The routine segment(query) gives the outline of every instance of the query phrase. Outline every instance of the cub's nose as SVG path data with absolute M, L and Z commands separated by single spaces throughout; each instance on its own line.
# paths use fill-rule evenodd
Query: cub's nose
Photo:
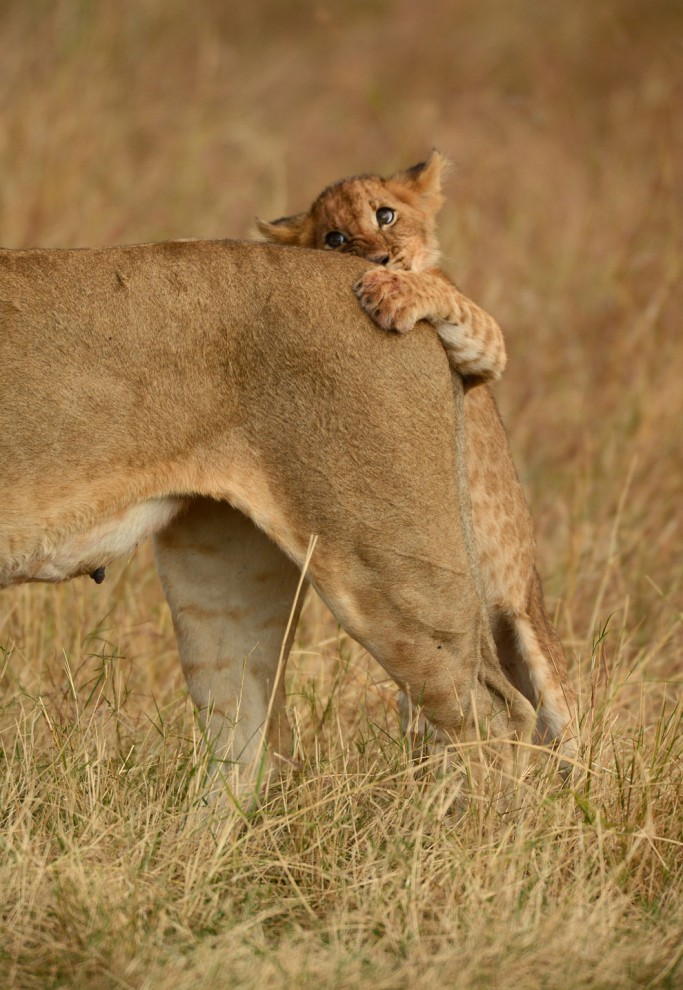
M 387 265 L 390 259 L 388 254 L 379 254 L 375 255 L 368 256 L 368 260 L 372 262 L 383 266 Z

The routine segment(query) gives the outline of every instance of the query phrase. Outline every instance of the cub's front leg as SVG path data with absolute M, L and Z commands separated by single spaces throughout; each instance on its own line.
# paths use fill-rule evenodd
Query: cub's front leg
M 472 384 L 500 379 L 506 365 L 506 355 L 503 335 L 496 321 L 460 292 L 444 273 L 437 269 L 417 272 L 378 268 L 365 273 L 353 288 L 364 311 L 382 328 L 403 333 L 409 332 L 419 320 L 426 320 L 434 325 L 446 349 L 451 366 Z

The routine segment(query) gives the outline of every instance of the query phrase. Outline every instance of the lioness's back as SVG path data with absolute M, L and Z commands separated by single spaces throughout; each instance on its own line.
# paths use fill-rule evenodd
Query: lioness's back
M 261 244 L 225 241 L 188 241 L 97 249 L 0 251 L 0 452 L 7 492 L 44 489 L 46 465 L 60 465 L 60 474 L 48 482 L 56 490 L 82 484 L 85 499 L 88 477 L 105 471 L 132 484 L 127 466 L 183 459 L 188 449 L 210 452 L 223 425 L 244 422 L 256 435 L 258 419 L 288 409 L 284 432 L 297 428 L 291 417 L 311 414 L 313 393 L 329 396 L 314 407 L 324 419 L 335 409 L 333 395 L 351 391 L 355 397 L 343 429 L 361 437 L 366 421 L 404 420 L 406 429 L 440 401 L 421 403 L 417 399 L 435 390 L 449 396 L 442 351 L 427 332 L 405 341 L 379 331 L 359 310 L 351 285 L 368 264 L 360 260 Z M 444 368 L 441 380 L 434 373 L 435 366 Z

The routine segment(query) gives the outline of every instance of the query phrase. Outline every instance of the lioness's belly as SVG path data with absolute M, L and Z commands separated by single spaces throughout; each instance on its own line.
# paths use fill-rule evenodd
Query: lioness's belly
M 60 582 L 79 575 L 88 574 L 120 557 L 130 554 L 145 539 L 164 528 L 186 505 L 186 499 L 169 497 L 146 500 L 133 507 L 103 520 L 88 528 L 61 538 L 48 535 L 38 522 L 36 526 L 37 540 L 36 545 L 12 548 L 11 553 L 0 558 L 0 587 L 31 581 Z

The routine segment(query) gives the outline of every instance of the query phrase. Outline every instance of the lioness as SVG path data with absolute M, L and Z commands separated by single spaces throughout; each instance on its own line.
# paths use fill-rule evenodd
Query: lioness
M 454 370 L 470 386 L 499 378 L 506 363 L 503 337 L 496 321 L 464 296 L 436 266 L 440 255 L 435 220 L 443 202 L 442 175 L 447 162 L 437 151 L 424 162 L 388 178 L 368 174 L 338 181 L 324 190 L 306 212 L 272 221 L 257 220 L 259 232 L 273 242 L 362 257 L 380 266 L 362 275 L 355 288 L 362 307 L 381 327 L 406 333 L 422 318 L 434 324 Z M 492 392 L 487 386 L 468 389 L 464 405 L 474 533 L 490 617 L 500 660 L 511 680 L 538 710 L 538 737 L 546 742 L 563 740 L 564 753 L 574 752 L 573 693 L 568 683 L 565 653 L 545 608 L 541 583 L 535 565 L 536 550 L 532 520 L 510 454 L 508 442 Z
M 454 505 L 458 503 L 452 436 L 456 424 L 445 353 L 426 326 L 403 339 L 380 332 L 360 310 L 350 287 L 368 268 L 361 260 L 250 243 L 192 241 L 89 250 L 0 250 L 0 459 L 3 490 L 0 517 L 0 586 L 94 574 L 150 535 L 178 638 L 181 660 L 193 700 L 206 717 L 216 755 L 234 765 L 254 765 L 269 711 L 271 750 L 288 757 L 291 745 L 277 658 L 311 534 L 319 536 L 307 575 L 345 630 L 369 650 L 447 739 L 478 732 L 483 718 L 498 739 L 528 739 L 534 710 L 502 673 L 481 614 Z

